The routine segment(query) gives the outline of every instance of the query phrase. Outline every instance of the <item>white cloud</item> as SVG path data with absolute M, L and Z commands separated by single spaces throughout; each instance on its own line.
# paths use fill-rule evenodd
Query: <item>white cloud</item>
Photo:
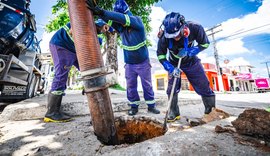
M 215 60 L 214 56 L 210 56 L 206 54 L 208 53 L 201 52 L 203 53 L 199 53 L 198 56 L 201 60 L 202 63 L 208 63 L 215 64 Z
M 251 50 L 244 47 L 244 44 L 242 40 L 245 37 L 255 35 L 266 34 L 270 34 L 270 4 L 270 0 L 265 0 L 262 4 L 258 9 L 257 12 L 249 14 L 240 18 L 236 18 L 230 19 L 222 23 L 222 31 L 216 34 L 216 39 L 226 37 L 232 35 L 234 36 L 227 38 L 227 40 L 223 40 L 219 42 L 217 42 L 217 47 L 219 52 L 223 55 L 241 54 L 247 52 L 254 53 L 255 51 L 251 49 Z M 241 33 L 238 35 L 234 35 L 235 33 Z M 245 32 L 243 33 L 240 32 Z
M 158 39 L 157 35 L 159 30 L 159 26 L 160 26 L 167 13 L 166 12 L 166 11 L 162 9 L 164 8 L 158 7 L 153 6 L 152 9 L 152 11 L 150 15 L 151 23 L 150 21 L 150 26 L 152 29 L 152 30 L 147 38 L 151 41 L 152 45 L 152 47 L 149 47 L 150 58 L 151 57 L 156 58 L 156 54 Z
M 50 33 L 44 32 L 42 36 L 42 41 L 40 42 L 41 52 L 44 53 L 50 53 L 49 48 L 49 44 L 50 40 L 54 34 L 56 32 L 52 32 Z
M 229 40 L 231 41 L 225 40 L 221 40 L 223 41 L 218 42 L 217 47 L 219 55 L 221 55 L 225 56 L 238 54 L 247 53 L 251 53 L 251 51 L 243 46 L 244 44 L 244 42 L 240 39 L 236 39 L 234 40 Z
M 226 65 L 234 67 L 235 66 L 247 65 L 251 65 L 249 61 L 246 60 L 242 57 L 237 57 L 239 58 L 235 58 L 231 60 L 230 61 L 230 62 Z

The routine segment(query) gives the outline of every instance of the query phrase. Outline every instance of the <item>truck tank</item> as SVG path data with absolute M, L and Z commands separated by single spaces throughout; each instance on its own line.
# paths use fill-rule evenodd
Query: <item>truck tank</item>
M 39 59 L 41 52 L 38 41 L 35 35 L 36 30 L 36 24 L 34 15 L 30 11 L 30 0 L 0 0 L 0 101 L 9 101 L 20 100 L 30 98 L 34 96 L 40 87 L 39 84 L 42 75 L 40 70 L 42 65 Z

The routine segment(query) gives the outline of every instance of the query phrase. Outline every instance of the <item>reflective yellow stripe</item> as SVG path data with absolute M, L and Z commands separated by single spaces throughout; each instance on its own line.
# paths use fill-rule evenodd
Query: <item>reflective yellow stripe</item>
M 107 24 L 110 26 L 112 26 L 113 21 L 111 20 L 109 20 Z
M 176 56 L 171 50 L 170 52 L 174 57 L 179 59 L 180 58 L 177 54 Z
M 74 42 L 72 37 L 69 32 L 70 30 L 65 24 L 63 27 L 70 38 L 73 42 Z
M 126 22 L 125 26 L 130 26 L 130 20 L 129 16 L 125 14 L 124 17 L 125 15 Z
M 159 55 L 158 58 L 158 60 L 165 59 L 166 57 L 166 55 Z
M 55 95 L 61 95 L 65 93 L 62 91 L 52 91 L 51 93 Z
M 103 38 L 103 34 L 98 34 L 97 36 L 101 38 Z
M 128 46 L 121 44 L 123 45 L 120 45 L 121 48 L 125 50 L 132 51 L 133 51 L 137 50 L 146 45 L 146 40 L 134 46 Z
M 208 44 L 201 44 L 200 46 L 204 47 L 205 48 L 206 48 L 210 45 Z
M 135 101 L 131 102 L 130 100 L 129 104 L 133 104 L 138 105 L 140 104 L 140 101 Z
M 147 105 L 148 104 L 155 104 L 155 100 L 150 100 L 152 101 L 145 101 Z

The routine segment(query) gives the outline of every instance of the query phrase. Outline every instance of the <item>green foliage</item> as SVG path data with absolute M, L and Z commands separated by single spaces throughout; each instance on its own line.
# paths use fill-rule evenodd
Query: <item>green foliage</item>
M 147 32 L 150 32 L 151 30 L 151 26 L 150 28 L 149 23 L 150 21 L 149 16 L 151 12 L 151 6 L 155 3 L 156 3 L 163 0 L 126 0 L 130 7 L 130 9 L 133 14 L 141 17 L 144 24 Z M 46 25 L 46 31 L 50 32 L 58 29 L 68 22 L 69 22 L 68 12 L 66 0 L 57 0 L 57 4 L 52 7 L 52 12 L 55 17 L 48 22 L 50 23 Z M 112 10 L 115 0 L 97 0 L 99 6 L 104 9 L 108 10 Z
M 49 24 L 47 24 L 45 29 L 46 29 L 47 32 L 51 32 L 57 30 L 64 25 L 70 21 L 68 13 L 68 6 L 65 0 L 58 0 L 56 6 L 55 4 L 52 8 L 52 14 L 55 16 L 49 20 Z
M 125 91 L 127 89 L 123 88 L 120 84 L 115 84 L 111 86 L 110 87 L 110 88 L 118 90 Z

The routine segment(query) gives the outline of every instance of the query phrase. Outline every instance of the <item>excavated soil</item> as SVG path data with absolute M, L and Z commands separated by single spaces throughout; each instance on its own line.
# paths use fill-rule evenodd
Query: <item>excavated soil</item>
M 254 109 L 249 109 L 240 114 L 236 120 L 232 121 L 232 124 L 235 128 L 238 134 L 239 133 L 240 134 L 252 136 L 263 139 L 263 140 L 270 141 L 270 113 L 262 109 L 258 109 L 252 108 Z

